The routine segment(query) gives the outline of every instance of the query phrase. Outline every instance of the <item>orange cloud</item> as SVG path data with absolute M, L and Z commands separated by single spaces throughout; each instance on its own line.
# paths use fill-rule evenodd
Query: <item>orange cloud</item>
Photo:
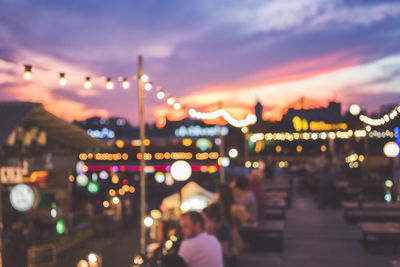
M 350 57 L 346 52 L 340 52 L 321 57 L 298 61 L 283 65 L 272 69 L 264 70 L 229 84 L 207 86 L 203 89 L 182 98 L 182 102 L 191 107 L 202 107 L 211 105 L 215 106 L 216 103 L 221 102 L 225 108 L 231 112 L 233 116 L 239 119 L 244 117 L 249 113 L 253 113 L 253 108 L 257 98 L 263 95 L 260 99 L 263 104 L 268 104 L 268 108 L 263 115 L 264 119 L 275 120 L 280 119 L 288 104 L 301 97 L 300 91 L 296 94 L 281 95 L 282 93 L 267 92 L 266 90 L 272 86 L 277 86 L 287 84 L 291 84 L 325 74 L 335 72 L 357 66 L 360 62 L 359 57 Z M 181 114 L 175 118 L 174 112 L 170 110 L 166 113 L 165 107 L 157 107 L 155 114 L 157 118 L 166 114 L 170 120 L 181 119 L 183 115 Z M 214 106 L 205 111 L 217 110 Z M 326 99 L 330 96 L 325 94 Z
M 75 119 L 80 120 L 92 116 L 109 116 L 109 111 L 104 109 L 95 108 L 91 108 L 84 104 L 84 101 L 78 101 L 55 95 L 54 90 L 61 87 L 58 83 L 59 75 L 58 71 L 50 71 L 35 67 L 32 68 L 32 79 L 27 81 L 22 78 L 24 69 L 23 65 L 0 61 L 0 77 L 0 84 L 10 84 L 3 89 L 3 95 L 7 95 L 7 100 L 36 102 L 43 103 L 48 110 L 58 116 L 71 121 Z M 62 66 L 63 70 L 66 74 L 67 84 L 65 88 L 83 99 L 87 96 L 92 96 L 100 94 L 93 89 L 88 90 L 83 88 L 84 76 L 80 73 L 88 73 L 85 69 L 67 63 L 41 54 L 34 53 L 27 51 L 21 51 L 21 55 L 30 58 L 30 62 L 35 63 L 40 66 Z

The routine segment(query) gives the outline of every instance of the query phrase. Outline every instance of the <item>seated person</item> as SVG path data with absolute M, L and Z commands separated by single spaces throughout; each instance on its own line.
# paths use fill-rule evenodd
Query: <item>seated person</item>
M 218 186 L 216 194 L 217 199 L 217 203 L 221 206 L 222 214 L 222 221 L 230 225 L 232 230 L 233 248 L 235 254 L 238 255 L 244 250 L 242 239 L 240 235 L 239 230 L 240 226 L 245 224 L 254 223 L 256 222 L 255 218 L 246 211 L 242 206 L 235 203 L 232 190 L 227 184 L 222 184 Z
M 232 263 L 234 260 L 233 248 L 232 229 L 230 225 L 222 220 L 222 209 L 220 203 L 213 203 L 204 209 L 202 213 L 204 219 L 206 232 L 217 237 L 222 246 L 224 258 L 225 263 L 230 263 L 229 266 L 233 265 Z
M 193 210 L 182 215 L 180 222 L 181 229 L 184 239 L 179 249 L 178 255 L 181 256 L 189 267 L 203 267 L 208 266 L 219 267 L 223 267 L 223 254 L 221 245 L 215 237 L 206 233 L 204 227 L 204 220 L 201 214 Z
M 236 203 L 243 206 L 248 213 L 254 218 L 258 218 L 258 213 L 257 202 L 254 194 L 249 188 L 249 183 L 248 179 L 242 176 L 236 178 L 235 179 L 232 184 L 233 186 L 234 195 Z
M 263 184 L 261 181 L 262 179 L 261 175 L 256 171 L 253 171 L 250 176 L 249 179 L 249 188 L 253 193 L 255 197 L 257 204 L 257 214 L 259 218 L 262 218 L 264 214 L 265 202 L 265 192 Z

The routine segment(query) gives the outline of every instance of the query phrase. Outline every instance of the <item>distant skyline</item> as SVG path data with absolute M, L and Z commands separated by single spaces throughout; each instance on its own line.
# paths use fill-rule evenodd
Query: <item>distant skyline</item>
M 303 96 L 326 105 L 329 100 L 341 101 L 345 110 L 352 102 L 371 112 L 377 110 L 383 104 L 400 104 L 400 2 L 375 0 L 278 0 L 274 1 L 254 0 L 235 1 L 219 0 L 186 1 L 182 0 L 157 1 L 122 0 L 118 1 L 92 0 L 62 0 L 56 1 L 0 0 L 0 57 L 5 57 L 22 63 L 42 66 L 67 73 L 68 83 L 65 87 L 58 86 L 58 74 L 33 69 L 33 78 L 30 82 L 22 79 L 23 67 L 0 61 L 0 100 L 15 100 L 41 102 L 52 112 L 68 120 L 80 120 L 94 115 L 125 117 L 133 126 L 138 124 L 136 83 L 128 90 L 123 90 L 118 84 L 113 91 L 106 91 L 104 79 L 93 79 L 93 89 L 83 89 L 84 76 L 88 75 L 117 77 L 135 75 L 137 71 L 137 57 L 140 53 L 144 58 L 144 69 L 154 82 L 179 99 L 187 106 L 203 108 L 211 104 L 213 109 L 220 103 L 239 119 L 252 110 L 258 98 L 264 106 L 264 118 L 278 115 L 275 108 L 281 108 Z M 153 91 L 146 94 L 146 122 L 153 122 L 158 118 L 168 114 L 171 119 L 180 118 L 184 115 L 176 113 L 162 101 L 157 99 Z

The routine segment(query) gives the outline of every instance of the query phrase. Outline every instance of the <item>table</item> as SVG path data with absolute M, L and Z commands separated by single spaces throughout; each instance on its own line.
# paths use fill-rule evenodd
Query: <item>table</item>
M 290 184 L 267 184 L 265 187 L 265 191 L 269 192 L 270 191 L 290 191 L 291 189 L 291 188 Z
M 365 247 L 369 242 L 373 242 L 389 244 L 393 245 L 394 253 L 397 254 L 397 248 L 400 242 L 400 223 L 390 222 L 386 222 L 382 223 L 360 223 L 360 227 L 363 235 L 362 240 Z
M 245 225 L 241 227 L 240 231 L 243 241 L 247 243 L 249 247 L 258 250 L 266 250 L 283 251 L 283 238 L 285 223 L 283 220 L 260 220 L 257 225 Z
M 290 208 L 291 202 L 291 196 L 288 192 L 282 191 L 267 191 L 265 195 L 267 202 L 270 200 L 274 200 L 281 199 L 285 201 L 286 203 L 286 207 L 289 208 Z
M 285 199 L 276 198 L 274 199 L 268 199 L 265 206 L 264 213 L 264 218 L 269 219 L 284 219 L 286 214 L 285 213 L 287 205 L 287 203 Z
M 391 221 L 400 221 L 400 210 L 352 210 L 347 213 L 347 215 L 346 220 L 350 222 L 367 221 L 375 221 L 373 222 L 380 221 L 386 222 Z
M 394 217 L 391 219 L 397 219 L 400 215 L 399 216 L 400 210 L 400 203 L 394 202 L 389 203 L 376 201 L 377 202 L 362 202 L 360 206 L 359 203 L 355 201 L 347 201 L 341 203 L 344 208 L 344 216 L 347 221 L 350 221 L 358 218 L 359 219 L 370 216 L 375 220 L 374 217 L 379 217 L 379 215 L 382 215 L 382 219 L 387 218 Z

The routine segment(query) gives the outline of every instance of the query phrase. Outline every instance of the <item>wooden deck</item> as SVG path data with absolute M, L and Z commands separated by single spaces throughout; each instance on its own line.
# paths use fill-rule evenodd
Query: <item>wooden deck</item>
M 392 250 L 387 251 L 381 254 L 372 254 L 363 248 L 362 241 L 362 230 L 358 225 L 346 223 L 343 216 L 343 209 L 333 209 L 320 210 L 311 195 L 299 195 L 293 190 L 292 208 L 286 211 L 286 217 L 284 233 L 283 249 L 282 253 L 249 251 L 243 254 L 239 259 L 239 266 L 250 266 L 259 267 L 263 266 L 282 267 L 302 266 L 315 267 L 335 267 L 333 266 L 350 267 L 360 266 L 367 267 L 378 267 L 400 266 L 399 256 L 393 255 Z

